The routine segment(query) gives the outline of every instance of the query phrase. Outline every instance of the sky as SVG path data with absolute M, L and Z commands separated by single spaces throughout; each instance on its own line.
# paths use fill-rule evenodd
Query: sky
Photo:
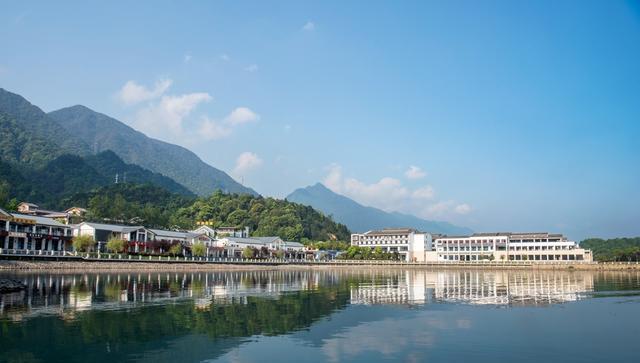
M 477 231 L 557 231 L 574 238 L 640 236 L 640 1 L 233 1 L 41 2 L 0 0 L 0 87 L 20 94 L 47 112 L 79 103 L 118 119 L 152 137 L 184 146 L 208 162 L 264 195 L 282 198 L 297 188 L 321 182 L 363 204 L 469 227 Z

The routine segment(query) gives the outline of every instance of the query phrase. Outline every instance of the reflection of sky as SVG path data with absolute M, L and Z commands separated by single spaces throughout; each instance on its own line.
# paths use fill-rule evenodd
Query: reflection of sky
M 261 337 L 237 347 L 219 358 L 215 362 L 259 362 L 264 361 L 327 362 L 464 362 L 628 362 L 636 360 L 636 355 L 631 348 L 640 330 L 640 297 L 628 299 L 595 299 L 569 305 L 553 305 L 543 309 L 525 307 L 517 309 L 501 309 L 463 305 L 450 305 L 450 309 L 400 309 L 387 306 L 353 306 L 332 316 L 332 321 L 362 310 L 377 317 L 373 320 L 361 322 L 353 326 L 345 326 L 326 335 L 319 345 L 306 343 L 307 335 L 317 339 L 316 330 L 322 330 L 329 320 L 320 322 L 306 331 L 279 337 Z M 397 317 L 398 312 L 403 312 L 404 317 Z

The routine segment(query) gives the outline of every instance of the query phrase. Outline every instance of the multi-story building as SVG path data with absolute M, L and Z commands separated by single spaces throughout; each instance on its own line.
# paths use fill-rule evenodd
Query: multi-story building
M 421 262 L 427 260 L 427 251 L 431 251 L 432 247 L 432 234 L 419 232 L 416 229 L 402 228 L 396 229 L 384 229 L 377 231 L 369 231 L 362 234 L 351 234 L 351 246 L 368 247 L 374 249 L 379 246 L 383 252 L 394 253 L 398 253 L 401 260 Z
M 0 209 L 0 248 L 9 250 L 44 251 L 63 251 L 71 249 L 71 242 L 72 236 L 70 227 L 53 219 L 44 217 L 17 213 L 10 213 Z
M 520 233 L 503 232 L 499 233 L 477 233 L 470 236 L 445 236 L 435 239 L 435 248 L 438 261 L 473 261 L 486 260 L 509 261 L 592 261 L 591 251 L 580 248 L 576 242 L 570 241 L 561 234 L 552 234 L 544 232 L 538 233 Z

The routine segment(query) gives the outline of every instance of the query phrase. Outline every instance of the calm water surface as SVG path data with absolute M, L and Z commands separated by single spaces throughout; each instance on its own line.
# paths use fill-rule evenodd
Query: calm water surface
M 168 273 L 13 274 L 0 276 L 17 278 L 29 285 L 26 292 L 0 295 L 0 362 L 310 362 L 639 362 L 637 343 L 640 336 L 640 273 L 524 271 L 389 271 L 361 270 L 328 270 Z

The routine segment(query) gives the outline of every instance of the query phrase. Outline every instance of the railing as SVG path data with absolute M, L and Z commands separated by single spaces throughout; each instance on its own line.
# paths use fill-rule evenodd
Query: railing
M 191 263 L 207 263 L 273 265 L 279 264 L 302 265 L 369 265 L 392 266 L 519 266 L 546 265 L 627 265 L 631 266 L 640 265 L 640 262 L 592 262 L 580 260 L 555 260 L 551 261 L 531 260 L 517 260 L 495 261 L 482 260 L 478 261 L 426 261 L 420 262 L 384 260 L 344 260 L 340 259 L 328 260 L 284 259 L 273 258 L 259 259 L 250 259 L 231 257 L 204 257 L 186 256 L 136 255 L 94 252 L 59 251 L 12 249 L 6 249 L 0 248 L 0 255 L 7 256 L 44 257 L 81 258 L 88 261 L 113 261 Z

